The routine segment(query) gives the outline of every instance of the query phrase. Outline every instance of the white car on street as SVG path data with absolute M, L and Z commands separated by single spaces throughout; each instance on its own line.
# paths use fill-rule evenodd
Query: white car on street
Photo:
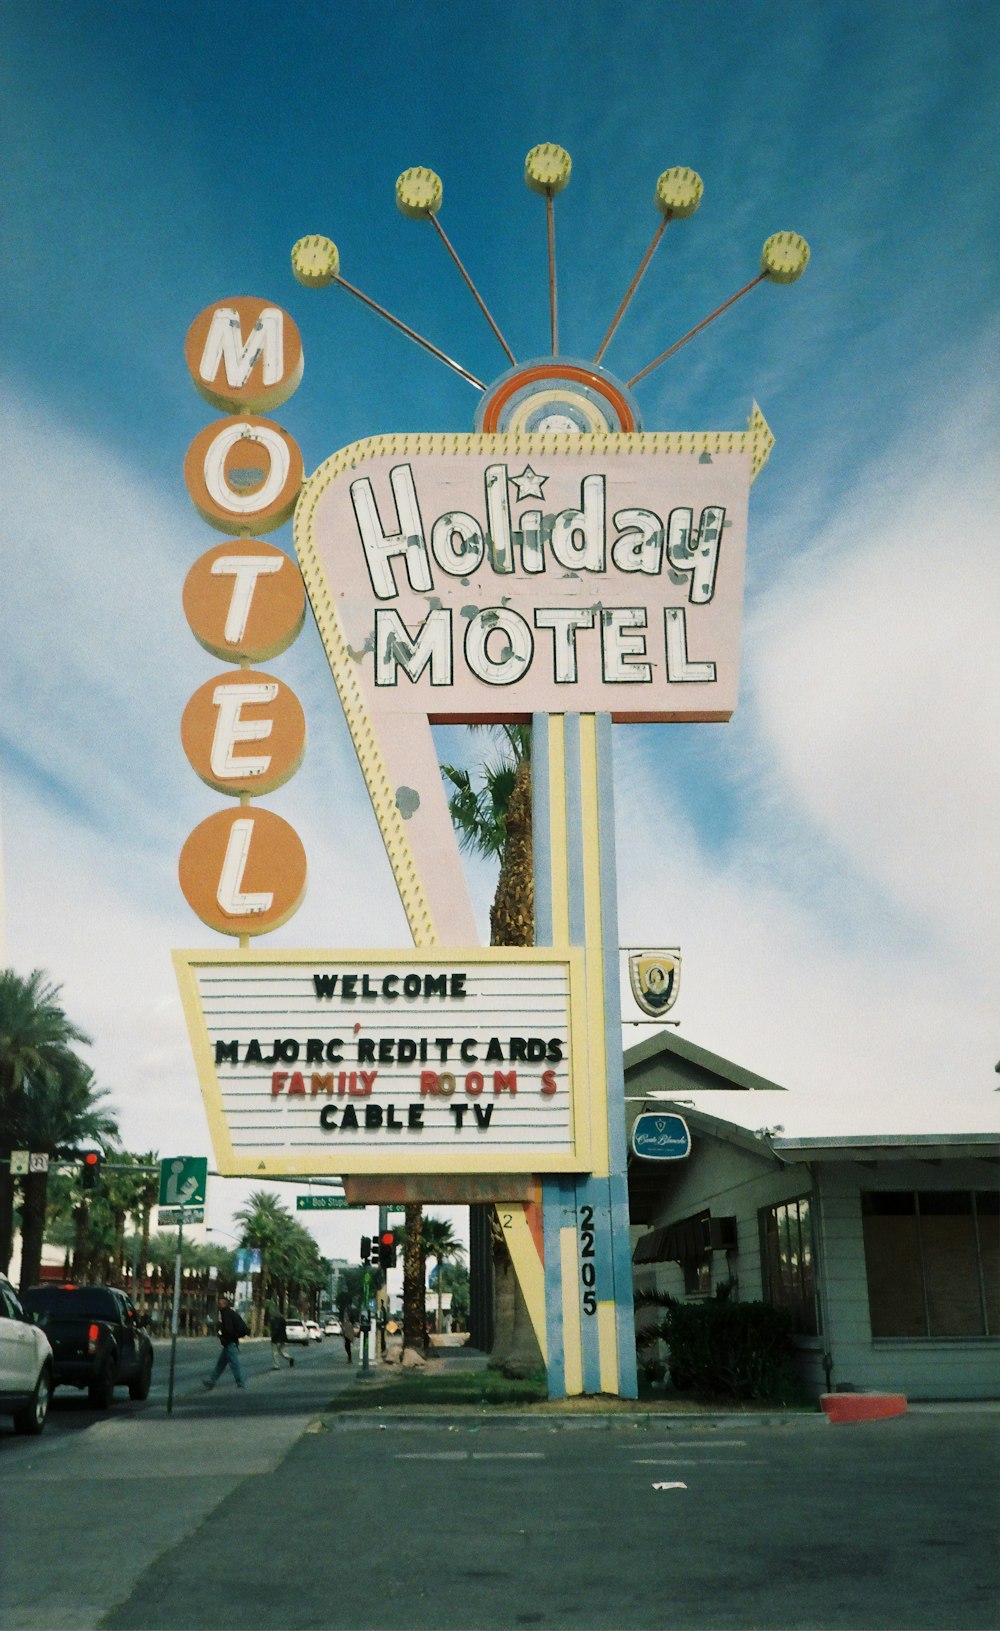
M 321 1342 L 323 1338 L 323 1333 L 318 1323 L 312 1320 L 307 1320 L 305 1323 L 305 1328 L 312 1340 L 316 1342 Z
M 15 1432 L 30 1435 L 40 1434 L 44 1426 L 52 1393 L 52 1352 L 48 1339 L 42 1330 L 28 1321 L 12 1284 L 5 1276 L 0 1275 L 0 1414 L 12 1416 Z
M 311 1339 L 305 1324 L 300 1318 L 289 1318 L 286 1323 L 286 1342 L 307 1345 Z

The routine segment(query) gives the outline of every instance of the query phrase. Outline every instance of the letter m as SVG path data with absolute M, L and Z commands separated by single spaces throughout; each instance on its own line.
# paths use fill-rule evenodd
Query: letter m
M 227 1042 L 217 1040 L 215 1046 L 215 1061 L 216 1067 L 223 1062 L 236 1065 L 238 1061 L 238 1040 Z
M 261 313 L 244 343 L 239 313 L 233 308 L 221 306 L 214 311 L 199 367 L 200 378 L 209 386 L 215 381 L 222 363 L 225 367 L 226 380 L 230 388 L 240 388 L 246 385 L 253 369 L 263 354 L 262 378 L 264 386 L 279 384 L 284 372 L 283 340 L 284 318 L 279 308 L 267 307 Z

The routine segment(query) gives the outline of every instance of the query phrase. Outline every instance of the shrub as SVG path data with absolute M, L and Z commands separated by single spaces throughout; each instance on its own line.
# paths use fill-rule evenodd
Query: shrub
M 793 1393 L 791 1318 L 787 1311 L 761 1302 L 736 1303 L 725 1298 L 703 1303 L 684 1303 L 668 1298 L 664 1317 L 655 1332 L 669 1346 L 669 1376 L 677 1389 L 713 1393 L 728 1393 L 737 1398 L 776 1401 Z

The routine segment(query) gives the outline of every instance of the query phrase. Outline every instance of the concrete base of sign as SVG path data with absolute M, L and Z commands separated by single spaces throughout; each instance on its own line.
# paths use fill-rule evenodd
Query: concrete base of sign
M 831 1423 L 842 1423 L 885 1419 L 905 1414 L 907 1410 L 906 1396 L 899 1394 L 875 1393 L 854 1394 L 846 1393 L 822 1394 L 819 1403 Z

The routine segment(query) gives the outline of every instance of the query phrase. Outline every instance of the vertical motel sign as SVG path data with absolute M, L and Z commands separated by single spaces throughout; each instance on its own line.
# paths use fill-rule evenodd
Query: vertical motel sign
M 305 863 L 245 801 L 294 771 L 304 733 L 279 714 L 280 682 L 255 672 L 203 687 L 184 744 L 208 785 L 242 798 L 235 816 L 209 817 L 185 845 L 181 886 L 203 921 L 241 939 L 240 952 L 176 952 L 175 958 L 220 1171 L 237 1175 L 343 1173 L 353 1198 L 495 1200 L 548 1371 L 550 1393 L 636 1393 L 611 796 L 611 721 L 727 720 L 736 702 L 749 486 L 771 450 L 771 432 L 755 406 L 746 432 L 644 433 L 630 391 L 602 367 L 552 357 L 514 367 L 484 392 L 471 434 L 374 436 L 331 454 L 297 490 L 297 451 L 281 428 L 240 411 L 232 380 L 256 409 L 299 383 L 302 350 L 291 317 L 263 301 L 225 301 L 201 314 L 188 337 L 188 364 L 201 394 L 236 415 L 206 428 L 188 453 L 187 484 L 204 519 L 238 536 L 192 568 L 184 604 L 195 635 L 216 655 L 246 664 L 281 651 L 301 626 L 290 592 L 280 618 L 271 603 L 299 580 L 290 558 L 248 535 L 281 524 L 294 504 L 294 547 L 407 916 L 415 950 L 321 949 L 271 954 L 249 948 L 249 936 L 287 918 L 301 896 Z M 532 722 L 536 949 L 480 948 L 430 729 L 433 722 Z M 337 277 L 336 247 L 316 237 L 296 244 L 292 263 L 300 282 L 319 286 Z M 249 637 L 259 615 L 268 632 Z

